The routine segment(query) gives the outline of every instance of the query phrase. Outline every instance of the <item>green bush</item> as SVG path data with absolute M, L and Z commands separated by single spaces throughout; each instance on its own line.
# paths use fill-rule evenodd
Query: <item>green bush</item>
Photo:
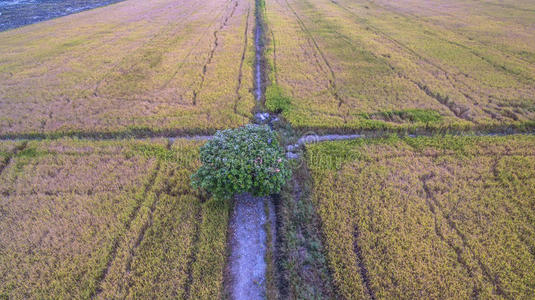
M 278 193 L 291 174 L 290 168 L 275 134 L 268 126 L 247 125 L 239 128 L 219 131 L 215 134 L 214 138 L 201 147 L 200 154 L 202 165 L 198 171 L 192 176 L 192 183 L 195 187 L 204 189 L 219 198 L 227 198 L 237 194 L 248 192 L 256 196 L 263 196 Z
M 265 105 L 268 110 L 275 113 L 280 113 L 286 111 L 290 108 L 291 102 L 291 98 L 287 97 L 279 86 L 275 85 L 270 85 L 272 86 L 267 87 L 265 95 L 266 98 Z

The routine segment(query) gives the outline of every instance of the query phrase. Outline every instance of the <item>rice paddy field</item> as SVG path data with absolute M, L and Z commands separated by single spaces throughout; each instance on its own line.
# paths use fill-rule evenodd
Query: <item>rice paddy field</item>
M 534 7 L 532 1 L 423 1 L 417 0 L 395 1 L 339 0 L 265 0 L 265 16 L 270 44 L 266 53 L 270 69 L 270 86 L 266 94 L 267 107 L 281 112 L 294 128 L 333 132 L 372 129 L 458 129 L 462 130 L 513 127 L 521 128 L 532 127 L 535 114 L 535 26 Z
M 37 298 L 171 298 L 212 299 L 220 297 L 222 289 L 224 261 L 226 252 L 226 231 L 230 203 L 214 200 L 190 188 L 189 177 L 200 163 L 198 159 L 199 142 L 177 140 L 172 146 L 165 140 L 93 142 L 63 139 L 54 141 L 4 142 L 0 144 L 2 158 L 0 181 L 0 297 L 10 299 Z
M 172 0 L 53 0 L 0 0 L 0 67 L 0 299 L 225 299 L 234 297 L 237 278 L 255 282 L 254 293 L 241 293 L 271 299 L 531 299 L 535 294 L 535 16 L 533 0 Z M 263 198 L 265 209 L 249 210 L 242 225 L 232 221 L 240 201 L 219 199 L 191 186 L 191 176 L 201 165 L 199 148 L 217 131 L 253 123 L 267 124 L 277 135 L 285 152 L 294 173 L 280 193 L 266 198 L 243 196 L 250 204 Z M 303 132 L 314 140 L 322 133 L 353 133 L 355 140 L 301 144 Z M 239 245 L 256 245 L 233 253 L 246 253 L 255 277 L 247 277 L 231 251 Z M 232 172 L 252 173 L 246 164 Z
M 0 33 L 0 135 L 18 137 L 76 135 L 80 136 L 182 134 L 212 133 L 219 129 L 239 126 L 248 123 L 255 103 L 252 95 L 254 48 L 253 42 L 254 2 L 247 0 L 210 1 L 131 0 Z
M 314 184 L 312 200 L 317 210 L 324 234 L 328 265 L 332 271 L 333 283 L 341 298 L 350 299 L 531 299 L 535 293 L 535 222 L 533 218 L 535 205 L 535 138 L 531 136 L 511 136 L 507 137 L 450 137 L 394 138 L 320 143 L 307 147 L 307 158 Z

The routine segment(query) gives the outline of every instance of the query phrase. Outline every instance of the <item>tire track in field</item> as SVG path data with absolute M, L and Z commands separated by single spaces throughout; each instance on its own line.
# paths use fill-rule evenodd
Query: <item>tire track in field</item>
M 169 27 L 164 31 L 159 32 L 158 33 L 156 29 L 155 32 L 149 40 L 141 44 L 133 49 L 128 53 L 124 55 L 111 67 L 109 71 L 105 72 L 101 78 L 97 81 L 93 90 L 93 96 L 99 97 L 99 90 L 101 86 L 108 78 L 110 73 L 114 72 L 120 65 L 128 60 L 132 54 L 139 50 L 144 48 L 147 46 L 151 45 L 154 40 L 167 32 L 171 31 L 174 28 Z M 183 12 L 181 15 L 177 16 L 177 19 L 182 20 L 187 20 L 186 16 L 189 16 L 188 12 Z M 135 66 L 139 64 L 139 63 L 132 64 L 126 72 L 130 72 Z M 175 28 L 179 28 L 176 25 L 183 24 L 185 21 L 184 22 L 175 24 Z M 124 22 L 118 25 L 118 26 L 123 24 L 128 22 Z M 117 38 L 113 38 L 111 41 L 115 40 Z M 169 26 L 169 22 L 168 24 L 165 26 Z
M 522 204 L 518 199 L 518 197 L 511 197 L 511 199 L 517 209 L 521 217 L 528 221 L 528 227 L 532 230 L 530 231 L 535 231 L 535 219 L 530 213 L 530 211 L 526 211 Z M 503 158 L 509 157 L 513 157 L 518 156 L 511 153 L 511 148 L 507 147 L 506 153 L 496 158 L 493 163 L 491 168 L 491 172 L 493 176 L 494 181 L 498 184 L 500 184 L 500 177 L 499 179 L 500 172 L 498 169 L 498 165 Z M 524 236 L 534 236 L 529 230 L 524 228 L 520 228 L 521 234 L 517 234 L 518 239 L 523 243 L 528 250 L 534 260 L 535 260 L 535 244 L 532 244 L 535 240 L 531 241 L 527 240 Z M 535 156 L 535 154 L 523 154 L 522 157 Z
M 194 278 L 193 277 L 193 266 L 196 262 L 197 258 L 202 221 L 203 213 L 202 205 L 200 205 L 196 214 L 195 220 L 198 220 L 198 222 L 195 222 L 194 234 L 193 236 L 191 249 L 190 256 L 188 260 L 188 263 L 186 267 L 186 273 L 188 274 L 188 278 L 184 284 L 184 294 L 183 299 L 189 299 L 191 294 L 191 287 L 193 283 Z M 205 201 L 201 201 L 201 203 Z
M 97 40 L 97 44 L 89 48 L 86 52 L 89 53 L 96 49 L 100 48 L 109 43 L 111 43 L 118 39 L 118 36 L 114 36 L 104 40 Z M 47 69 L 47 73 L 50 73 L 66 65 L 71 62 L 80 58 L 81 57 L 72 57 L 63 61 L 61 65 L 56 67 Z M 129 23 L 138 18 L 136 17 L 131 17 L 126 20 L 115 25 L 109 28 L 109 31 L 114 32 L 121 26 Z M 92 41 L 92 39 L 101 33 L 97 32 L 92 34 L 87 35 L 82 38 Z M 160 5 L 154 8 L 150 11 L 157 9 L 161 10 L 164 5 Z M 167 4 L 167 8 L 172 5 Z M 40 63 L 43 64 L 42 60 Z M 77 38 L 81 38 L 80 36 Z M 58 18 L 53 18 L 56 19 Z
M 96 288 L 90 296 L 89 298 L 94 299 L 98 297 L 103 291 L 102 284 L 106 278 L 108 274 L 119 249 L 119 244 L 120 240 L 119 238 L 120 232 L 114 239 L 105 267 L 97 278 L 95 284 Z M 129 231 L 133 221 L 134 221 L 137 216 L 142 205 L 144 200 L 149 192 L 153 187 L 157 176 L 160 170 L 160 162 L 158 161 L 155 168 L 153 172 L 150 176 L 147 183 L 144 188 L 141 198 L 136 205 L 128 218 L 124 227 L 124 235 Z
M 412 79 L 408 76 L 401 70 L 399 70 L 389 62 L 385 60 L 385 62 L 392 70 L 396 70 L 399 77 L 411 82 L 411 83 L 415 85 L 428 96 L 434 99 L 440 103 L 448 108 L 456 117 L 470 121 L 474 122 L 473 118 L 468 115 L 469 109 L 465 107 L 456 104 L 450 100 L 448 96 L 443 96 L 430 90 L 427 85 L 423 85 L 423 84 L 417 81 Z M 337 31 L 333 32 L 343 41 L 347 43 L 350 47 L 355 47 L 353 40 L 345 35 Z M 464 96 L 473 101 L 474 99 L 470 96 L 464 93 Z M 369 52 L 373 57 L 378 58 L 376 54 L 372 52 Z
M 329 84 L 329 88 L 330 92 L 333 96 L 338 102 L 338 109 L 346 102 L 342 98 L 338 93 L 338 88 L 336 84 L 336 76 L 334 71 L 326 56 L 323 51 L 319 46 L 316 40 L 310 31 L 303 22 L 301 18 L 287 0 L 285 0 L 288 7 L 292 12 L 296 18 L 297 22 L 301 28 L 302 31 L 307 35 L 309 39 L 312 43 L 315 49 L 319 54 L 322 60 L 326 66 L 328 70 L 328 74 L 330 75 Z M 347 119 L 347 114 L 341 114 L 344 119 L 344 122 L 347 122 L 346 117 Z
M 273 77 L 276 85 L 277 84 L 278 86 L 278 77 L 277 60 L 277 56 L 276 41 L 275 36 L 273 30 L 270 29 L 271 37 L 271 42 L 273 53 L 273 72 L 274 76 Z
M 160 198 L 162 191 L 158 190 L 156 193 L 155 198 L 150 207 L 148 216 L 147 220 L 143 225 L 138 236 L 135 241 L 134 245 L 130 248 L 129 255 L 126 261 L 125 269 L 125 273 L 128 274 L 131 272 L 131 265 L 133 260 L 136 255 L 137 250 L 141 244 L 144 239 L 147 230 L 152 227 L 153 221 L 153 216 Z M 128 284 L 125 285 L 125 296 L 129 296 L 129 288 L 132 286 L 131 281 L 131 277 L 128 277 Z M 170 189 L 170 188 L 168 180 L 165 185 L 166 189 Z M 167 177 L 172 177 L 174 174 L 171 174 Z
M 427 19 L 423 16 L 417 15 L 416 13 L 412 13 L 408 11 L 401 11 L 387 5 L 383 5 L 375 3 L 375 5 L 393 13 L 401 16 L 406 17 L 405 15 L 431 25 L 434 26 L 442 27 L 450 32 L 468 39 L 471 39 L 471 37 L 463 32 L 450 30 L 443 26 L 438 22 L 431 19 Z M 486 45 L 482 42 L 478 40 L 472 39 L 471 41 L 477 42 L 480 46 L 487 47 L 491 48 L 499 52 L 504 55 L 513 57 L 518 60 L 522 62 L 527 64 L 531 64 L 532 62 L 522 57 L 515 54 L 515 52 L 509 52 L 506 50 L 497 47 L 493 44 Z M 442 11 L 438 11 L 433 9 L 419 6 L 419 8 L 431 12 L 449 17 L 462 22 L 462 19 L 459 19 L 456 15 Z M 449 42 L 449 41 L 437 36 L 437 37 L 444 41 Z M 471 50 L 469 47 L 461 44 L 463 48 L 464 47 Z M 490 2 L 486 2 L 487 4 L 491 4 Z M 470 25 L 465 23 L 464 23 L 466 25 Z
M 201 34 L 199 38 L 195 43 L 190 49 L 187 54 L 184 58 L 177 66 L 177 67 L 171 76 L 164 83 L 159 89 L 160 90 L 161 90 L 165 89 L 178 74 L 184 65 L 188 60 L 190 56 L 204 38 L 206 34 Z M 212 21 L 206 27 L 205 33 L 209 32 L 209 28 L 213 26 L 216 22 L 219 17 L 220 17 L 224 10 L 220 10 L 216 15 Z
M 450 76 L 456 77 L 456 75 L 452 74 L 441 66 L 418 53 L 401 42 L 395 39 L 391 36 L 372 25 L 363 18 L 356 14 L 348 8 L 342 5 L 338 1 L 330 0 L 334 5 L 345 11 L 355 18 L 360 24 L 365 25 L 368 30 L 390 42 L 403 51 L 405 51 L 419 59 L 421 61 L 433 67 L 443 73 L 452 87 L 468 99 L 472 104 L 474 99 L 465 92 L 461 91 L 457 85 L 453 82 L 460 82 L 473 93 L 476 93 L 472 87 L 462 81 L 457 80 L 453 81 Z M 403 72 L 398 71 L 399 76 L 413 83 L 424 93 L 446 107 L 449 110 L 457 117 L 469 121 L 474 122 L 473 118 L 467 116 L 469 109 L 461 106 L 450 100 L 448 96 L 443 96 L 430 90 L 427 85 L 411 78 Z M 474 79 L 467 74 L 462 74 L 472 79 Z M 389 64 L 390 68 L 394 68 L 393 66 Z
M 248 33 L 250 18 L 250 4 L 247 10 L 246 20 L 246 24 L 244 32 L 244 45 L 241 57 L 239 68 L 238 81 L 236 89 L 236 100 L 233 107 L 234 111 L 235 114 L 239 114 L 238 111 L 238 105 L 242 98 L 240 92 L 241 87 L 242 83 L 243 71 L 243 66 L 246 54 L 248 43 Z
M 363 18 L 357 16 L 354 12 L 335 1 L 331 0 L 331 2 L 346 11 L 357 19 L 360 23 L 365 25 L 376 34 L 382 36 L 386 39 L 405 50 L 414 55 L 422 61 L 436 68 L 443 73 L 448 81 L 456 91 L 460 93 L 473 104 L 477 104 L 474 98 L 460 89 L 463 87 L 475 95 L 481 95 L 481 98 L 489 98 L 494 95 L 483 90 L 476 91 L 473 87 L 457 77 L 459 74 L 476 81 L 479 81 L 469 74 L 461 72 L 457 74 L 452 74 L 444 69 L 438 64 L 431 61 L 389 35 L 370 24 Z M 514 76 L 533 83 L 535 79 L 524 74 L 520 74 L 510 69 L 503 65 L 498 64 L 471 48 L 463 44 L 446 39 L 433 32 L 428 32 L 433 34 L 433 36 L 439 40 L 468 51 L 473 55 L 484 61 L 498 71 L 504 71 Z M 466 113 L 468 109 L 448 99 L 444 105 L 458 117 L 478 124 L 473 118 L 459 117 Z M 396 11 L 395 8 L 386 7 L 378 4 L 372 1 L 367 1 L 372 5 L 384 10 L 392 13 L 410 21 L 407 15 L 425 22 L 423 19 L 409 12 L 404 13 Z M 525 63 L 527 61 L 511 53 L 507 53 L 503 50 L 494 47 L 490 47 L 504 55 L 513 57 Z M 410 78 L 423 92 L 428 93 L 428 87 Z M 481 109 L 495 120 L 496 114 L 491 111 L 486 109 Z M 433 97 L 438 94 L 431 92 L 430 96 L 442 103 L 443 98 L 437 97 Z M 466 37 L 464 34 L 449 30 L 451 32 Z M 478 41 L 479 45 L 487 46 Z M 499 107 L 496 111 L 503 112 Z M 459 87 L 456 82 L 463 86 Z M 515 116 L 511 117 L 516 121 Z M 450 77 L 454 77 L 453 81 Z M 425 89 L 420 88 L 424 86 Z M 492 88 L 492 86 L 486 85 Z
M 426 195 L 426 201 L 431 211 L 435 216 L 435 230 L 440 230 L 437 225 L 436 218 L 436 214 L 440 214 L 447 224 L 450 229 L 454 231 L 461 241 L 464 249 L 465 247 L 475 259 L 484 276 L 493 286 L 496 294 L 505 298 L 506 299 L 513 299 L 510 295 L 506 293 L 501 284 L 498 274 L 492 274 L 490 269 L 481 259 L 475 252 L 470 245 L 466 237 L 458 228 L 455 222 L 451 219 L 449 215 L 444 212 L 442 207 L 428 186 L 428 181 L 436 176 L 433 172 L 420 177 L 423 189 Z M 454 245 L 452 249 L 456 252 L 459 262 L 466 268 L 470 275 L 472 271 L 470 267 L 466 263 L 462 256 L 463 251 Z M 478 292 L 478 288 L 474 287 L 474 293 Z M 440 233 L 439 237 L 443 234 Z M 449 242 L 447 244 L 451 246 Z
M 434 204 L 431 200 L 433 196 L 427 185 L 427 180 L 428 180 L 425 176 L 420 178 L 423 186 L 426 197 L 425 201 L 429 209 L 433 215 L 434 223 L 434 228 L 435 234 L 439 237 L 442 242 L 446 244 L 456 253 L 456 257 L 457 261 L 460 265 L 464 267 L 467 272 L 469 277 L 473 280 L 472 299 L 478 299 L 482 287 L 478 287 L 477 283 L 475 280 L 474 272 L 463 257 L 463 251 L 458 246 L 454 245 L 452 241 L 445 238 L 440 228 L 437 218 L 437 210 Z
M 239 4 L 236 0 L 232 9 L 230 15 L 228 15 L 218 29 L 213 32 L 214 43 L 211 49 L 207 60 L 203 66 L 199 85 L 197 89 L 193 91 L 193 98 L 192 103 L 195 107 L 197 104 L 197 99 L 198 95 L 202 90 L 205 80 L 208 66 L 212 63 L 213 57 L 216 50 L 219 44 L 219 35 L 218 37 L 219 32 L 223 30 L 227 26 L 228 22 L 234 15 L 235 11 Z
M 371 300 L 375 300 L 377 299 L 374 291 L 371 286 L 371 281 L 368 270 L 364 262 L 363 253 L 358 241 L 360 236 L 360 232 L 357 224 L 356 226 L 355 224 L 353 234 L 353 246 L 354 252 L 357 258 L 357 263 L 359 270 L 361 279 L 364 286 Z

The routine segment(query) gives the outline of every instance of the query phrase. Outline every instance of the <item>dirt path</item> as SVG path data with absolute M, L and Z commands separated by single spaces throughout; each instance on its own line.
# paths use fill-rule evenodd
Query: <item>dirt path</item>
M 231 216 L 229 227 L 229 237 L 230 255 L 228 259 L 228 291 L 231 299 L 264 299 L 266 291 L 266 272 L 267 266 L 265 260 L 267 250 L 267 238 L 265 229 L 265 225 L 268 221 L 265 208 L 266 201 L 270 201 L 269 197 L 254 197 L 249 194 L 244 194 L 235 197 L 235 201 L 234 210 Z

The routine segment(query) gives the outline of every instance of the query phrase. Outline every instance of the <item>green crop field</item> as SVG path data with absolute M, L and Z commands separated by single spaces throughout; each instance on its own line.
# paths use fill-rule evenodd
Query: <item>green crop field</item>
M 437 137 L 373 139 L 315 144 L 307 147 L 307 159 L 314 183 L 312 200 L 317 209 L 324 235 L 328 264 L 332 271 L 335 288 L 341 297 L 347 299 L 368 299 L 372 296 L 379 299 L 530 299 L 535 293 L 535 180 L 535 138 L 531 136 L 510 136 L 506 137 Z
M 254 2 L 247 0 L 209 1 L 132 0 L 0 33 L 0 136 L 56 135 L 73 134 L 90 136 L 143 133 L 148 134 L 211 133 L 218 129 L 241 126 L 249 121 L 254 103 L 252 92 L 254 48 L 253 44 Z
M 332 0 L 274 0 L 265 2 L 265 12 L 270 44 L 266 55 L 270 64 L 270 85 L 266 97 L 268 108 L 281 112 L 293 127 L 332 132 L 371 129 L 453 129 L 457 130 L 514 127 L 532 127 L 535 114 L 535 16 L 531 1 L 436 1 L 406 0 L 402 1 Z
M 35 298 L 171 298 L 213 299 L 221 296 L 226 248 L 226 231 L 229 208 L 228 202 L 212 200 L 192 190 L 189 184 L 189 177 L 200 163 L 198 159 L 199 142 L 177 140 L 170 148 L 166 140 L 144 141 L 118 141 L 96 142 L 68 140 L 33 142 L 0 142 L 0 153 L 5 157 L 0 178 L 0 289 L 0 296 L 10 299 Z

